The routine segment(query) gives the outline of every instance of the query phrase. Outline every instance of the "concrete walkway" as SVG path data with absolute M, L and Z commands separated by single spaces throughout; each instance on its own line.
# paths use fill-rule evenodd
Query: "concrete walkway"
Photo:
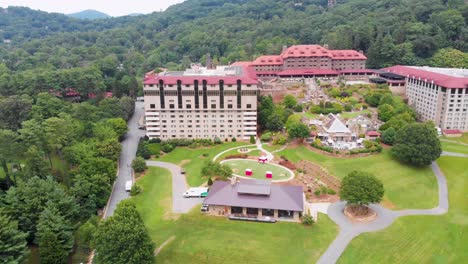
M 442 154 L 442 156 L 448 156 L 457 157 L 461 157 L 468 158 L 468 154 L 464 154 L 460 153 L 452 152 L 443 151 Z
M 181 174 L 182 168 L 174 164 L 165 162 L 155 161 L 151 161 L 146 161 L 147 166 L 160 167 L 164 168 L 170 171 L 172 178 L 172 209 L 173 213 L 187 213 L 194 207 L 199 204 L 203 202 L 204 198 L 184 198 L 183 194 L 189 187 L 186 181 L 185 175 Z
M 414 215 L 438 215 L 445 214 L 449 208 L 447 183 L 445 177 L 440 170 L 436 162 L 432 162 L 431 167 L 436 177 L 439 188 L 438 194 L 439 204 L 437 207 L 430 209 L 416 209 L 393 211 L 376 204 L 368 206 L 372 209 L 377 212 L 377 219 L 368 223 L 354 223 L 348 220 L 348 218 L 342 213 L 347 203 L 342 201 L 330 205 L 327 214 L 340 228 L 339 234 L 318 261 L 319 264 L 327 264 L 336 263 L 352 239 L 356 237 L 362 233 L 379 231 L 391 225 L 398 217 Z
M 274 155 L 270 152 L 264 149 L 263 147 L 260 139 L 257 139 L 256 143 L 257 147 L 257 149 L 258 149 L 264 153 L 265 153 L 267 158 L 268 162 L 272 161 L 274 159 Z

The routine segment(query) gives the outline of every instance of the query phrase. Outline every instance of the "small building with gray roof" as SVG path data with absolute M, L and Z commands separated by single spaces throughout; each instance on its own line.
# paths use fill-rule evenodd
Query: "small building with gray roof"
M 304 194 L 301 186 L 273 184 L 267 180 L 252 180 L 242 179 L 238 181 L 235 178 L 231 181 L 216 181 L 211 187 L 208 195 L 204 201 L 204 205 L 208 205 L 208 214 L 215 215 L 233 217 L 242 217 L 261 220 L 264 219 L 299 221 L 304 211 Z

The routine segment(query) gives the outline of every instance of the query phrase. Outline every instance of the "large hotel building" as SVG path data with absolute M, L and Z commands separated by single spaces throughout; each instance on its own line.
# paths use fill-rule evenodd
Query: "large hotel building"
M 317 45 L 295 45 L 288 48 L 285 47 L 280 55 L 267 55 L 259 57 L 250 64 L 254 69 L 258 77 L 304 78 L 317 77 L 337 77 L 341 75 L 372 75 L 373 71 L 365 69 L 367 57 L 360 52 L 353 50 L 330 50 L 324 47 Z
M 257 126 L 257 97 L 259 84 L 254 73 L 248 67 L 234 66 L 221 66 L 214 69 L 203 68 L 196 65 L 191 69 L 181 72 L 164 72 L 157 74 L 153 72 L 146 73 L 144 81 L 145 114 L 147 134 L 148 138 L 160 138 L 164 140 L 175 138 L 200 138 L 213 139 L 217 137 L 223 140 L 234 138 L 247 141 L 251 136 L 256 136 Z
M 437 68 L 425 67 L 403 66 L 393 66 L 382 70 L 387 72 L 402 76 L 405 80 L 406 85 L 403 92 L 406 96 L 408 100 L 408 104 L 414 108 L 418 115 L 420 120 L 424 121 L 433 120 L 438 127 L 444 130 L 455 130 L 468 131 L 468 69 L 462 69 Z

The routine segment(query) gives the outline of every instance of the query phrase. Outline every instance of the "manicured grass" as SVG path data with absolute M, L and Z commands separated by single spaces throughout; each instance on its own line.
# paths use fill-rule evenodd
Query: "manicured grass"
M 344 112 L 340 114 L 342 118 L 346 118 L 346 119 L 350 118 L 354 118 L 360 115 L 366 116 L 367 114 L 372 113 L 368 110 L 362 110 L 364 111 L 352 112 Z
M 267 171 L 271 171 L 273 174 L 273 180 L 284 180 L 289 178 L 293 175 L 282 166 L 266 163 L 264 164 L 254 160 L 228 160 L 222 163 L 228 165 L 233 169 L 233 173 L 241 176 L 245 176 L 245 169 L 252 169 L 253 173 L 252 178 L 261 179 L 266 179 L 265 176 Z
M 442 136 L 441 138 L 443 139 L 459 142 L 463 143 L 468 144 L 468 133 L 464 133 L 461 137 L 448 137 Z
M 278 223 L 272 224 L 235 221 L 231 221 L 223 217 L 216 217 L 204 215 L 199 212 L 199 208 L 195 208 L 190 214 L 181 215 L 177 220 L 167 211 L 171 209 L 171 179 L 168 171 L 160 168 L 151 168 L 146 175 L 137 182 L 144 189 L 141 194 L 133 198 L 149 232 L 157 247 L 174 235 L 174 240 L 165 246 L 157 257 L 156 263 L 286 263 L 315 263 L 328 246 L 337 235 L 337 226 L 325 215 L 319 215 L 319 222 L 311 227 L 306 227 L 296 223 Z
M 217 145 L 212 147 L 192 149 L 184 147 L 178 147 L 171 152 L 155 160 L 158 160 L 173 163 L 182 166 L 186 171 L 186 175 L 187 181 L 190 186 L 199 186 L 207 180 L 201 177 L 201 169 L 204 163 L 210 160 L 219 153 L 225 150 L 235 147 L 246 145 L 250 143 L 240 142 L 230 142 Z
M 232 155 L 246 154 L 250 156 L 260 156 L 260 151 L 255 148 L 257 147 L 250 147 L 251 151 L 247 152 L 248 153 L 243 153 L 239 152 L 239 149 L 235 149 L 227 152 L 222 155 L 219 157 L 218 157 L 217 161 L 221 161 L 226 157 Z
M 284 145 L 273 145 L 270 143 L 266 144 L 262 144 L 264 145 L 262 147 L 266 150 L 272 152 L 280 149 L 284 147 Z
M 453 152 L 459 153 L 468 154 L 468 146 L 463 145 L 455 143 L 443 141 L 441 141 L 442 148 L 444 151 Z
M 394 205 L 396 209 L 411 208 L 431 208 L 437 205 L 437 183 L 433 173 L 429 167 L 418 168 L 412 167 L 402 164 L 391 157 L 389 150 L 384 150 L 382 153 L 366 157 L 356 158 L 334 158 L 318 154 L 310 150 L 302 146 L 294 149 L 289 148 L 276 154 L 283 155 L 293 162 L 297 162 L 301 160 L 306 160 L 314 162 L 324 167 L 333 175 L 341 179 L 351 171 L 356 170 L 371 172 L 383 182 L 385 189 L 384 201 L 386 206 Z
M 158 155 L 160 152 L 160 144 L 158 143 L 151 143 L 149 144 L 148 145 L 148 150 L 150 151 L 151 155 Z
M 356 259 L 361 263 L 468 263 L 468 251 L 466 247 L 466 240 L 468 233 L 468 197 L 467 193 L 468 187 L 468 167 L 466 158 L 450 157 L 442 157 L 437 161 L 447 179 L 449 194 L 449 212 L 441 216 L 415 216 L 400 218 L 389 228 L 379 232 L 364 234 L 353 240 L 340 259 L 339 263 L 356 263 Z

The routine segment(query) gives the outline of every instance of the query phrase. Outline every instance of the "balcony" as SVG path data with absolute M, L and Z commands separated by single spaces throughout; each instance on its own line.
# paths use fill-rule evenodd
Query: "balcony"
M 244 121 L 248 120 L 246 121 L 256 121 L 257 119 L 257 117 L 256 116 L 250 117 L 252 116 L 244 116 L 243 119 Z
M 160 119 L 160 117 L 158 116 L 147 116 L 144 118 L 148 121 L 159 121 Z
M 244 136 L 256 136 L 256 131 L 244 131 Z
M 153 131 L 151 132 L 155 131 L 154 132 L 158 131 L 159 134 L 160 128 L 158 127 L 146 127 L 147 132 L 148 131 Z
M 244 121 L 242 124 L 245 126 L 256 126 L 257 124 L 257 122 L 255 121 Z

